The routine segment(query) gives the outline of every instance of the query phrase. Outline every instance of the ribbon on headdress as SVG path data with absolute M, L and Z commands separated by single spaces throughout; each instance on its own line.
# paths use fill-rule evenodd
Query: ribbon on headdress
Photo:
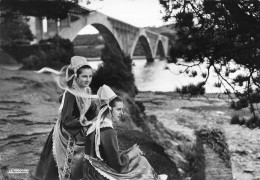
M 62 71 L 57 71 L 53 69 L 46 67 L 45 67 L 38 71 L 36 71 L 36 73 L 40 73 L 49 72 L 53 74 L 55 74 L 54 79 L 60 88 L 71 93 L 72 94 L 76 97 L 77 104 L 80 111 L 80 115 L 79 120 L 82 126 L 85 126 L 89 124 L 85 117 L 85 114 L 90 106 L 91 102 L 91 97 L 92 99 L 96 99 L 99 97 L 96 95 L 92 95 L 89 86 L 84 89 L 79 88 L 76 82 L 74 77 L 75 77 L 78 70 L 78 69 L 82 67 L 82 66 L 89 65 L 86 58 L 85 57 L 77 56 L 73 56 L 71 59 L 71 63 L 69 66 L 65 66 L 60 70 Z M 69 87 L 67 83 L 69 81 L 73 81 L 72 87 Z M 73 74 L 69 77 L 69 70 L 73 70 Z
M 66 74 L 66 82 L 61 83 L 61 79 L 62 77 L 60 76 L 64 75 L 64 72 L 55 70 L 47 67 L 45 67 L 38 71 L 34 71 L 37 73 L 43 73 L 47 72 L 52 73 L 58 76 L 54 76 L 54 79 L 59 87 L 64 90 L 67 91 L 76 96 L 84 98 L 89 98 L 98 99 L 98 96 L 97 95 L 85 94 L 79 93 L 75 91 L 75 90 L 71 88 L 66 84 L 67 80 L 68 79 L 68 80 L 73 79 L 71 78 L 75 76 L 73 74 L 70 78 L 67 78 L 67 71 Z
M 95 137 L 95 151 L 97 156 L 100 160 L 104 160 L 101 157 L 99 148 L 100 144 L 100 132 L 101 124 L 104 120 L 105 119 L 104 114 L 106 110 L 112 108 L 109 106 L 109 102 L 115 98 L 117 96 L 109 86 L 105 85 L 102 85 L 104 86 L 100 87 L 97 93 L 98 96 L 101 103 L 101 105 L 105 105 L 99 112 L 97 119 L 92 125 L 87 132 L 87 136 L 88 135 L 94 131 L 96 132 Z

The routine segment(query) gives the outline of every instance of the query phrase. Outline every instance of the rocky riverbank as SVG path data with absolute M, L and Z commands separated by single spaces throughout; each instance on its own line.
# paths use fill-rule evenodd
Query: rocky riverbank
M 245 117 L 251 115 L 246 111 L 232 111 L 223 96 L 221 100 L 216 95 L 209 95 L 207 99 L 203 97 L 190 100 L 183 100 L 175 93 L 141 92 L 137 95 L 136 100 L 143 103 L 145 112 L 148 117 L 148 125 L 151 133 L 151 137 L 138 131 L 119 129 L 120 145 L 123 148 L 127 148 L 137 141 L 143 147 L 147 157 L 151 163 L 159 173 L 169 172 L 169 180 L 180 179 L 179 174 L 189 177 L 193 174 L 191 171 L 194 166 L 194 145 L 196 141 L 194 130 L 204 125 L 207 125 L 223 129 L 226 135 L 229 148 L 231 155 L 232 171 L 234 179 L 241 180 L 247 180 L 260 179 L 260 129 L 251 130 L 245 127 L 237 125 L 230 125 L 230 119 L 233 114 L 243 114 Z M 0 69 L 0 84 L 1 82 L 0 95 L 0 159 L 1 175 L 4 177 L 9 175 L 10 170 L 28 170 L 29 174 L 19 174 L 19 179 L 29 179 L 30 175 L 33 174 L 43 146 L 50 131 L 57 119 L 58 96 L 62 93 L 52 80 L 51 76 L 46 74 L 36 75 L 31 71 L 18 71 L 11 68 L 13 70 Z M 173 161 L 171 162 L 168 157 Z
M 240 180 L 255 180 L 260 179 L 260 159 L 259 155 L 260 149 L 260 130 L 258 129 L 251 130 L 243 126 L 235 125 L 230 125 L 230 119 L 234 114 L 238 114 L 246 116 L 250 116 L 250 114 L 247 110 L 237 111 L 230 109 L 229 105 L 226 101 L 227 97 L 215 95 L 214 94 L 208 95 L 208 98 L 203 97 L 190 100 L 181 99 L 176 93 L 144 92 L 140 92 L 137 97 L 136 100 L 143 102 L 145 109 L 145 113 L 148 115 L 155 115 L 161 124 L 159 128 L 157 125 L 157 130 L 154 134 L 154 138 L 157 139 L 166 150 L 166 152 L 176 164 L 180 173 L 183 172 L 184 175 L 189 176 L 189 169 L 186 167 L 192 168 L 192 162 L 194 154 L 193 150 L 194 144 L 196 140 L 194 132 L 198 128 L 205 125 L 212 127 L 216 127 L 224 130 L 231 155 L 231 162 L 233 179 Z M 190 159 L 190 163 L 186 161 Z

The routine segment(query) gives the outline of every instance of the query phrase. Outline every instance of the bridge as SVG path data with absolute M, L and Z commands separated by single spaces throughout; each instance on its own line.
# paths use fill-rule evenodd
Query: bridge
M 168 37 L 159 34 L 151 31 L 144 28 L 139 28 L 106 15 L 97 11 L 90 10 L 79 4 L 78 8 L 79 8 L 80 13 L 69 13 L 67 18 L 62 20 L 58 22 L 53 20 L 47 20 L 47 31 L 44 31 L 43 23 L 43 19 L 36 18 L 34 24 L 35 27 L 31 27 L 35 32 L 36 40 L 45 39 L 53 36 L 57 34 L 62 37 L 73 41 L 76 37 L 79 31 L 88 25 L 91 25 L 97 29 L 104 39 L 106 44 L 110 46 L 114 49 L 115 48 L 123 52 L 133 58 L 134 51 L 136 47 L 138 41 L 140 41 L 142 46 L 144 50 L 147 61 L 153 61 L 157 56 L 157 50 L 161 56 L 166 57 L 168 53 L 169 40 Z

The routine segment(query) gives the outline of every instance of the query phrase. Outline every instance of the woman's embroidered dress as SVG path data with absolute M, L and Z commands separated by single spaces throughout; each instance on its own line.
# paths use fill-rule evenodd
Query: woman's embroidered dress
M 59 119 L 54 127 L 50 133 L 44 146 L 42 152 L 38 165 L 36 169 L 35 178 L 41 180 L 58 180 L 59 178 L 66 179 L 64 176 L 67 173 L 70 179 L 77 179 L 82 178 L 82 169 L 84 149 L 84 129 L 79 120 L 80 116 L 80 111 L 78 107 L 76 97 L 69 92 L 64 93 L 64 98 L 63 107 Z M 87 120 L 92 120 L 97 116 L 98 112 L 97 106 L 92 100 L 89 108 L 86 113 L 85 116 Z
M 119 153 L 118 141 L 116 132 L 113 128 L 111 120 L 106 118 L 101 125 L 100 130 L 100 154 L 103 161 L 98 158 L 95 152 L 95 131 L 94 131 L 88 135 L 86 140 L 85 147 L 85 152 L 83 170 L 84 180 L 159 180 L 158 176 L 153 169 L 147 160 L 144 156 L 139 155 L 131 159 L 130 160 L 127 154 L 130 150 L 124 151 L 121 153 Z

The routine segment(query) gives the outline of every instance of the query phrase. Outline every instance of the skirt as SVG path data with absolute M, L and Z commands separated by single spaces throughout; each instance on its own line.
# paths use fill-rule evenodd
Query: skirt
M 83 172 L 84 177 L 83 180 L 160 180 L 159 176 L 156 173 L 147 160 L 144 156 L 139 155 L 129 161 L 129 168 L 127 172 L 123 173 L 119 173 L 117 172 L 113 169 L 108 166 L 105 162 L 100 160 L 96 158 L 91 157 L 87 155 L 84 155 L 84 159 Z

